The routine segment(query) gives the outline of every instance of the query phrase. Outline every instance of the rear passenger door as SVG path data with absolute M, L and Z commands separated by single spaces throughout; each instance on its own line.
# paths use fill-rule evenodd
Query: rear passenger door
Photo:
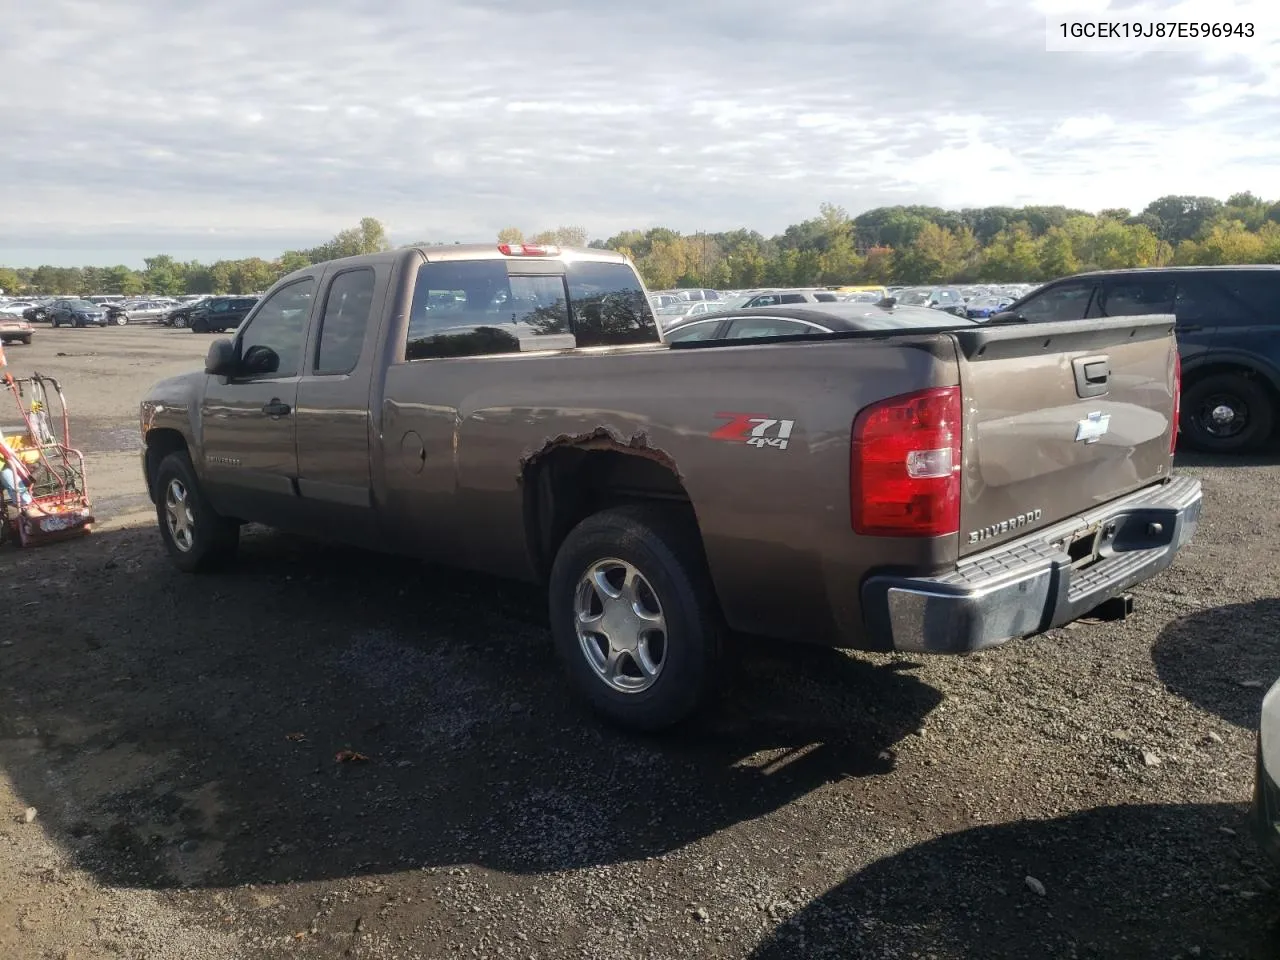
M 1246 354 L 1264 359 L 1269 369 L 1280 369 L 1280 270 L 1240 270 L 1236 271 L 1188 271 L 1179 273 L 1176 282 L 1177 291 L 1174 306 L 1180 350 L 1185 367 L 1194 367 L 1198 361 L 1210 362 L 1215 356 L 1226 360 L 1230 355 Z
M 378 325 L 372 319 L 381 314 L 389 267 L 364 265 L 326 273 L 309 340 L 297 397 L 298 488 L 305 510 L 337 538 L 351 542 L 366 542 L 373 536 L 370 460 L 370 375 Z

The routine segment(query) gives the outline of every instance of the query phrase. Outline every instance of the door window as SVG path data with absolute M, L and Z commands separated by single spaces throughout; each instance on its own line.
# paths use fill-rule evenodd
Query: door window
M 239 354 L 246 377 L 286 378 L 298 375 L 305 339 L 307 318 L 310 312 L 315 280 L 306 278 L 279 289 L 265 300 L 241 332 Z
M 330 282 L 320 323 L 316 357 L 313 372 L 318 375 L 340 375 L 350 373 L 359 361 L 370 315 L 374 291 L 375 273 L 370 267 L 341 272 Z
M 1174 310 L 1178 324 L 1200 326 L 1241 325 L 1251 322 L 1251 313 L 1244 304 L 1219 283 L 1219 278 L 1206 274 L 1188 274 L 1178 277 Z
M 1173 312 L 1174 284 L 1171 278 L 1149 277 L 1134 279 L 1112 279 L 1103 284 L 1099 291 L 1089 315 L 1096 317 L 1138 316 L 1149 314 L 1159 314 Z
M 1093 289 L 1093 282 L 1086 283 L 1066 283 L 1047 290 L 1027 301 L 1017 308 L 1019 313 L 1029 322 L 1046 322 L 1082 320 L 1085 316 Z

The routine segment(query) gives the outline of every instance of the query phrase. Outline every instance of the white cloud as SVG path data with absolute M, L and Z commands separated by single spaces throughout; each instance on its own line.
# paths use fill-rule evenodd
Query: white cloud
M 881 203 L 997 204 L 1030 202 L 1139 207 L 1160 194 L 1275 190 L 1274 105 L 1280 93 L 1280 53 L 1275 46 L 1122 56 L 1044 52 L 1044 13 L 1015 0 L 868 2 L 737 0 L 655 0 L 628 6 L 578 0 L 512 5 L 504 0 L 231 0 L 198 6 L 159 0 L 9 4 L 0 44 L 8 91 L 0 154 L 0 263 L 135 261 L 161 249 L 185 256 L 269 255 L 291 245 L 315 244 L 364 215 L 380 216 L 399 239 L 476 239 L 512 222 L 531 228 L 581 222 L 596 237 L 630 226 L 777 231 L 831 200 L 855 212 Z

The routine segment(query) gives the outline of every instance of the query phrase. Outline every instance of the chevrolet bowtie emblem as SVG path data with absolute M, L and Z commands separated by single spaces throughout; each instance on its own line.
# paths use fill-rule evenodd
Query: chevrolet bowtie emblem
M 1083 419 L 1076 422 L 1075 442 L 1095 443 L 1108 432 L 1111 415 L 1099 412 L 1093 412 Z

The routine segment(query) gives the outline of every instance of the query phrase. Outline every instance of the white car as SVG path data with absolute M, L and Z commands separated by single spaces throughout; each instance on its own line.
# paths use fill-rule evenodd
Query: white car
M 1252 811 L 1257 836 L 1265 852 L 1280 865 L 1280 680 L 1269 689 L 1263 700 L 1257 742 L 1257 762 Z
M 0 316 L 21 318 L 24 311 L 33 305 L 34 301 L 26 300 L 12 300 L 0 304 Z

